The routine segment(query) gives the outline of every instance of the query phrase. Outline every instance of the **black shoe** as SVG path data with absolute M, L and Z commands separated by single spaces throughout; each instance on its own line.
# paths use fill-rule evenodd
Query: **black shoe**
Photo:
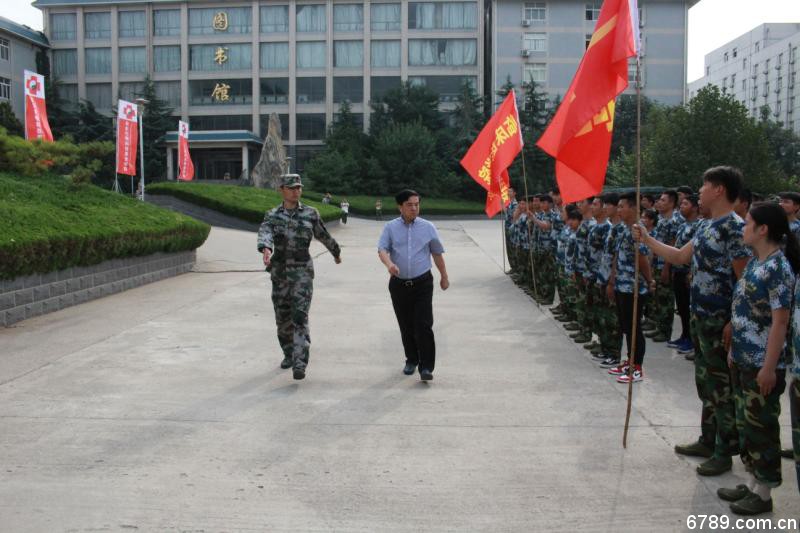
M 713 457 L 698 465 L 696 468 L 697 474 L 705 476 L 715 476 L 720 475 L 732 469 L 732 459 L 729 457 Z
M 293 366 L 293 360 L 292 358 L 287 356 L 282 361 L 280 365 L 281 370 L 282 369 L 287 369 Z
M 415 372 L 417 365 L 415 364 L 410 363 L 406 363 L 404 367 L 403 372 L 405 375 L 411 375 Z
M 781 457 L 789 459 L 793 459 L 794 457 L 794 452 L 793 448 L 789 448 L 787 449 L 782 449 L 781 452 Z
M 720 499 L 731 502 L 739 501 L 740 500 L 751 494 L 751 492 L 747 486 L 743 484 L 739 484 L 734 489 L 728 488 L 720 488 L 717 490 L 717 494 Z
M 293 373 L 293 378 L 296 380 L 301 380 L 305 378 L 306 372 L 305 374 L 305 369 L 299 368 L 294 368 Z
M 700 457 L 711 458 L 713 455 L 714 449 L 704 444 L 699 438 L 698 440 L 688 444 L 683 444 L 675 445 L 674 449 L 675 453 L 683 455 Z
M 433 379 L 433 376 L 431 371 L 426 369 L 420 369 L 420 379 L 423 381 L 429 381 Z

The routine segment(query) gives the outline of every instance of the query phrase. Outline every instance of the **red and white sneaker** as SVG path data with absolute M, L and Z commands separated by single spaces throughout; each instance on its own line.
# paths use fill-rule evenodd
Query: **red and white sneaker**
M 639 382 L 643 380 L 643 373 L 640 366 L 637 365 L 634 370 L 632 377 L 627 372 L 617 377 L 617 382 L 622 383 L 628 383 L 632 379 L 634 383 Z
M 628 373 L 629 363 L 626 361 L 619 365 L 608 370 L 608 374 L 615 375 L 619 376 Z

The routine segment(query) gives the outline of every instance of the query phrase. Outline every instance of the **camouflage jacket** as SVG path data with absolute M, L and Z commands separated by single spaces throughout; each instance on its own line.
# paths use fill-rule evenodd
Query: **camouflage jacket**
M 319 213 L 315 208 L 298 203 L 298 207 L 294 209 L 285 209 L 283 204 L 267 212 L 258 232 L 258 251 L 262 253 L 264 248 L 272 249 L 271 269 L 273 273 L 288 268 L 314 268 L 309 251 L 312 237 L 316 237 L 331 253 L 335 257 L 340 256 L 340 247 L 324 226 Z

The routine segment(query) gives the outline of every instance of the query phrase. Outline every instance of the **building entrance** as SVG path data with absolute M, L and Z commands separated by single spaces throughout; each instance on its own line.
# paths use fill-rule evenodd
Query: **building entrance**
M 207 148 L 205 149 L 195 149 L 191 150 L 191 155 L 195 169 L 195 179 L 199 179 L 220 180 L 224 179 L 227 172 L 230 179 L 239 179 L 243 169 L 242 158 L 242 150 L 239 148 Z

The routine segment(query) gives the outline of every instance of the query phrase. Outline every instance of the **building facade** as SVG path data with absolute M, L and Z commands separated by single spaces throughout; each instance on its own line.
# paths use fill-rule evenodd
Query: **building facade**
M 761 25 L 706 55 L 704 62 L 704 77 L 689 83 L 689 96 L 693 97 L 701 88 L 709 84 L 718 86 L 722 91 L 731 94 L 745 106 L 752 117 L 759 118 L 763 108 L 767 110 L 770 119 L 783 123 L 785 127 L 800 135 L 800 86 L 797 82 L 800 57 L 797 52 L 800 45 L 800 23 L 771 23 Z
M 45 32 L 52 45 L 52 73 L 63 83 L 63 94 L 68 100 L 88 99 L 101 111 L 111 109 L 118 97 L 132 101 L 141 90 L 145 75 L 153 78 L 158 96 L 175 109 L 175 117 L 189 122 L 192 132 L 204 132 L 202 145 L 191 147 L 198 178 L 222 178 L 225 172 L 235 179 L 254 165 L 270 112 L 280 115 L 284 140 L 298 170 L 320 148 L 327 128 L 346 99 L 366 130 L 369 124 L 370 102 L 404 81 L 426 85 L 438 91 L 443 108 L 454 105 L 459 86 L 467 79 L 478 88 L 483 82 L 483 0 L 438 2 L 326 0 L 174 1 L 38 0 L 33 4 L 43 11 Z M 172 151 L 171 169 L 177 155 Z
M 494 87 L 501 87 L 509 78 L 518 88 L 524 81 L 533 80 L 551 97 L 565 94 L 589 43 L 602 6 L 602 0 L 552 0 L 540 1 L 496 0 L 492 5 L 493 30 L 492 47 L 494 51 L 492 71 Z M 670 106 L 685 102 L 686 80 L 688 9 L 699 0 L 639 0 L 639 12 L 643 62 L 642 67 L 643 95 Z M 633 83 L 635 77 L 635 61 L 630 61 L 629 78 Z M 626 94 L 633 94 L 635 90 L 632 84 Z
M 24 101 L 23 76 L 24 70 L 37 71 L 36 55 L 49 47 L 48 41 L 42 33 L 0 16 L 0 101 L 8 101 L 18 119 L 24 123 Z

